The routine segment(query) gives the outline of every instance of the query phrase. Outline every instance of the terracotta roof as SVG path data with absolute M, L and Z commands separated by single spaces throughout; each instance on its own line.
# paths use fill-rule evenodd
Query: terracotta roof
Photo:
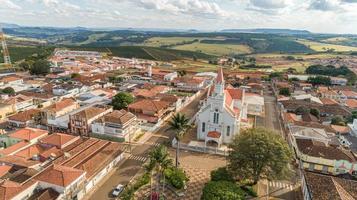
M 354 162 L 357 160 L 356 159 L 352 153 L 348 151 L 332 146 L 327 145 L 323 143 L 308 139 L 301 139 L 297 138 L 296 141 L 299 151 L 303 153 L 304 154 L 315 157 L 321 157 L 326 159 L 335 160 L 345 160 L 350 162 Z
M 30 128 L 25 128 L 18 130 L 11 134 L 9 136 L 13 138 L 21 139 L 26 141 L 30 141 L 36 138 L 38 138 L 42 136 L 44 136 L 48 134 L 48 131 L 40 129 Z
M 41 139 L 40 142 L 45 144 L 49 144 L 61 148 L 66 144 L 76 138 L 79 138 L 76 136 L 60 133 L 55 133 Z
M 129 121 L 136 118 L 136 116 L 130 112 L 128 112 L 124 110 L 116 110 L 111 113 L 107 114 L 99 120 L 104 120 L 104 122 L 107 122 L 120 124 L 124 124 Z
M 141 110 L 152 111 L 157 112 L 163 109 L 165 109 L 169 107 L 169 102 L 157 100 L 142 99 L 144 100 L 140 100 L 133 103 L 128 106 L 129 109 L 137 109 Z
M 328 175 L 321 174 L 305 171 L 304 175 L 308 189 L 313 198 L 317 200 L 329 200 L 333 199 L 340 200 L 353 200 L 357 195 L 357 182 L 352 180 L 345 179 Z
M 348 97 L 353 97 L 357 96 L 357 93 L 353 91 L 349 90 L 344 90 L 339 92 Z
M 7 83 L 19 80 L 21 80 L 23 79 L 16 76 L 6 76 L 2 78 L 1 77 L 0 81 L 3 82 Z
M 4 149 L 0 150 L 0 154 L 4 155 L 8 155 L 20 149 L 29 145 L 30 143 L 25 141 L 21 141 L 21 142 L 15 144 L 11 146 Z
M 51 106 L 46 107 L 46 110 L 50 110 L 56 112 L 63 110 L 63 109 L 73 105 L 77 103 L 76 102 L 74 99 L 70 98 L 65 98 L 67 99 L 63 99 L 63 100 L 51 105 Z
M 38 144 L 33 144 L 35 145 L 32 145 L 22 150 L 21 150 L 15 154 L 13 155 L 26 159 L 31 159 L 33 156 L 38 155 L 46 151 L 46 148 Z
M 217 131 L 212 131 L 208 132 L 207 136 L 213 138 L 220 138 L 221 137 L 221 133 Z
M 345 133 L 349 133 L 350 131 L 348 127 L 346 126 L 332 125 L 331 124 L 331 128 L 335 130 L 337 133 L 341 133 L 341 134 Z
M 353 109 L 357 108 L 357 100 L 355 99 L 347 99 L 345 102 L 346 106 L 352 109 Z
M 0 165 L 0 177 L 1 177 L 8 173 L 12 167 L 13 166 L 5 165 Z
M 233 100 L 234 99 L 241 100 L 243 97 L 243 90 L 241 89 L 226 89 L 226 90 Z
M 11 199 L 21 192 L 35 183 L 35 181 L 29 181 L 22 185 L 16 182 L 10 181 L 11 180 L 6 180 L 0 183 L 0 199 L 3 200 L 7 200 Z
M 35 179 L 40 181 L 49 183 L 60 186 L 65 187 L 71 184 L 72 183 L 85 173 L 83 170 L 76 169 L 71 167 L 67 167 L 59 165 L 52 165 L 52 166 L 42 172 L 42 173 L 35 177 Z
M 216 83 L 223 83 L 224 82 L 224 78 L 223 69 L 222 67 L 219 67 L 216 80 Z
M 325 105 L 338 105 L 338 102 L 333 99 L 327 98 L 320 98 L 320 101 Z
M 319 86 L 317 89 L 317 91 L 321 93 L 321 92 L 325 92 L 329 90 L 328 87 Z
M 4 100 L 1 100 L 2 103 L 9 104 L 14 104 L 30 100 L 31 100 L 33 99 L 29 97 L 21 94 L 19 94 L 15 96 Z
M 47 93 L 49 92 L 43 93 L 35 92 L 23 91 L 21 92 L 20 93 L 20 94 L 30 97 L 37 99 L 50 99 L 54 97 L 55 96 L 51 94 L 53 93 Z
M 0 157 L 0 162 L 1 162 L 17 166 L 24 167 L 31 167 L 36 165 L 40 163 L 39 161 L 36 161 L 13 155 L 7 155 L 9 156 Z
M 88 120 L 94 117 L 99 115 L 104 112 L 108 109 L 110 108 L 108 107 L 101 107 L 93 106 L 88 108 L 87 108 L 75 114 L 74 115 L 74 116 L 84 118 L 87 120 Z
M 31 110 L 27 110 L 16 114 L 9 117 L 7 118 L 12 121 L 22 122 L 26 122 L 32 120 L 36 115 L 40 113 L 40 110 L 38 109 L 29 109 Z
M 297 115 L 293 113 L 289 113 L 285 112 L 282 114 L 284 115 L 284 119 L 289 122 L 293 122 L 300 121 L 297 117 Z
M 30 196 L 28 200 L 56 200 L 60 194 L 58 192 L 51 188 L 47 188 L 42 190 L 41 190 L 37 192 L 33 195 L 31 197 Z

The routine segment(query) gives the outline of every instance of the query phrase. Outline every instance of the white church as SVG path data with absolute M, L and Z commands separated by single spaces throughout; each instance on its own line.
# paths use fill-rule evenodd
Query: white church
M 214 87 L 212 87 L 208 93 L 208 97 L 201 108 L 198 114 L 197 119 L 197 139 L 205 141 L 206 146 L 211 143 L 220 146 L 231 142 L 236 134 L 239 134 L 240 128 L 240 124 L 241 120 L 247 118 L 247 113 L 246 106 L 244 106 L 244 99 L 245 93 L 244 89 L 232 88 L 225 88 L 225 83 L 223 74 L 223 70 L 221 67 L 218 72 L 217 77 L 215 81 Z

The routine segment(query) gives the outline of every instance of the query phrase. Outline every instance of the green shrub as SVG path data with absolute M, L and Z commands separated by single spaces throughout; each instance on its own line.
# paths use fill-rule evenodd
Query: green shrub
M 244 199 L 244 193 L 240 188 L 239 186 L 234 183 L 227 181 L 211 181 L 207 183 L 206 183 L 204 188 L 203 189 L 203 193 L 201 197 L 201 200 L 239 200 Z
M 228 181 L 233 182 L 234 180 L 232 176 L 228 171 L 226 167 L 223 167 L 219 168 L 213 171 L 211 171 L 211 180 L 214 181 Z
M 185 185 L 185 182 L 189 180 L 188 179 L 185 173 L 182 169 L 178 169 L 174 167 L 173 167 L 166 169 L 164 172 L 164 174 L 170 184 L 177 189 L 183 189 Z
M 252 186 L 249 186 L 245 185 L 247 186 L 243 186 L 240 188 L 244 191 L 249 195 L 253 197 L 257 197 L 257 193 L 255 192 Z
M 134 194 L 138 189 L 147 184 L 150 182 L 150 174 L 151 173 L 147 172 L 138 179 L 132 186 L 128 186 L 120 196 L 120 199 L 123 200 L 132 200 L 134 196 Z

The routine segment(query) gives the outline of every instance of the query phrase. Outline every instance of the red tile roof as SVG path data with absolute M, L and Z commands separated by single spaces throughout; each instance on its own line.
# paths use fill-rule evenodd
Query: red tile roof
M 8 155 L 16 151 L 29 145 L 30 145 L 30 143 L 25 141 L 21 141 L 21 142 L 15 144 L 7 148 L 0 150 L 0 154 L 3 155 Z
M 333 99 L 327 98 L 320 98 L 320 101 L 325 105 L 336 105 L 339 103 Z
M 239 89 L 226 89 L 226 90 L 228 93 L 232 98 L 233 99 L 238 99 L 236 100 L 241 99 L 243 98 L 243 90 Z
M 12 167 L 13 166 L 5 165 L 0 165 L 0 177 L 1 177 L 8 173 Z
M 207 136 L 213 138 L 220 138 L 221 137 L 221 133 L 217 131 L 212 131 L 208 132 Z
M 26 141 L 30 141 L 36 138 L 38 138 L 44 136 L 48 134 L 48 131 L 40 129 L 30 128 L 24 128 L 19 130 L 18 130 L 11 134 L 9 136 L 13 138 L 21 139 Z
M 128 106 L 129 109 L 135 109 L 148 111 L 152 111 L 157 112 L 163 109 L 165 109 L 169 107 L 169 102 L 157 100 L 142 99 L 144 100 L 140 100 L 133 103 Z
M 18 113 L 7 118 L 12 121 L 22 122 L 24 123 L 33 119 L 36 115 L 40 113 L 40 110 L 38 109 L 29 109 L 31 110 L 27 110 L 23 112 Z
M 29 181 L 22 185 L 16 182 L 10 181 L 11 180 L 6 180 L 0 183 L 0 199 L 3 200 L 7 200 L 11 199 L 21 192 L 35 183 L 35 181 Z
M 42 146 L 38 144 L 37 144 L 30 146 L 20 151 L 13 155 L 26 159 L 29 159 L 36 155 L 38 155 L 46 151 L 46 150 L 47 149 Z
M 73 105 L 77 102 L 73 99 L 69 98 L 66 99 L 63 99 L 63 100 L 52 105 L 46 108 L 46 110 L 50 110 L 56 112 L 63 110 L 63 109 Z
M 40 181 L 49 183 L 60 186 L 65 187 L 71 184 L 81 176 L 85 173 L 83 170 L 76 169 L 71 167 L 67 167 L 59 165 L 52 165 L 52 166 L 42 172 L 42 173 L 35 177 L 35 179 Z
M 58 147 L 61 148 L 69 142 L 76 138 L 80 139 L 79 138 L 79 137 L 71 135 L 60 133 L 54 133 L 40 140 L 41 143 L 53 145 Z
M 357 108 L 357 100 L 355 99 L 347 99 L 345 103 L 347 107 L 352 108 L 350 109 L 354 109 Z

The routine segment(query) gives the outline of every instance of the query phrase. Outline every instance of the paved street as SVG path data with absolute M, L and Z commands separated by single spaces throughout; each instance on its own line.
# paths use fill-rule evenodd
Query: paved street
M 273 130 L 277 131 L 279 133 L 281 132 L 281 128 L 279 120 L 279 116 L 276 105 L 276 99 L 273 95 L 271 91 L 266 88 L 265 90 L 264 88 L 264 94 L 265 112 L 265 116 L 263 117 L 257 117 L 256 124 L 258 127 L 262 127 Z
M 151 149 L 159 143 L 167 142 L 169 137 L 171 140 L 174 136 L 174 131 L 168 131 L 168 126 L 166 122 L 162 127 L 152 135 L 148 141 L 143 144 L 139 145 L 133 145 L 132 151 L 132 155 L 128 155 L 128 159 L 124 159 L 115 169 L 111 174 L 104 178 L 105 180 L 98 184 L 94 192 L 88 199 L 94 200 L 103 199 L 114 199 L 110 194 L 113 189 L 120 183 L 123 184 L 127 184 L 131 179 L 139 170 L 144 161 L 147 159 L 147 156 Z M 207 93 L 203 93 L 197 98 L 183 109 L 180 113 L 185 114 L 190 119 L 198 110 L 199 106 L 199 102 Z

